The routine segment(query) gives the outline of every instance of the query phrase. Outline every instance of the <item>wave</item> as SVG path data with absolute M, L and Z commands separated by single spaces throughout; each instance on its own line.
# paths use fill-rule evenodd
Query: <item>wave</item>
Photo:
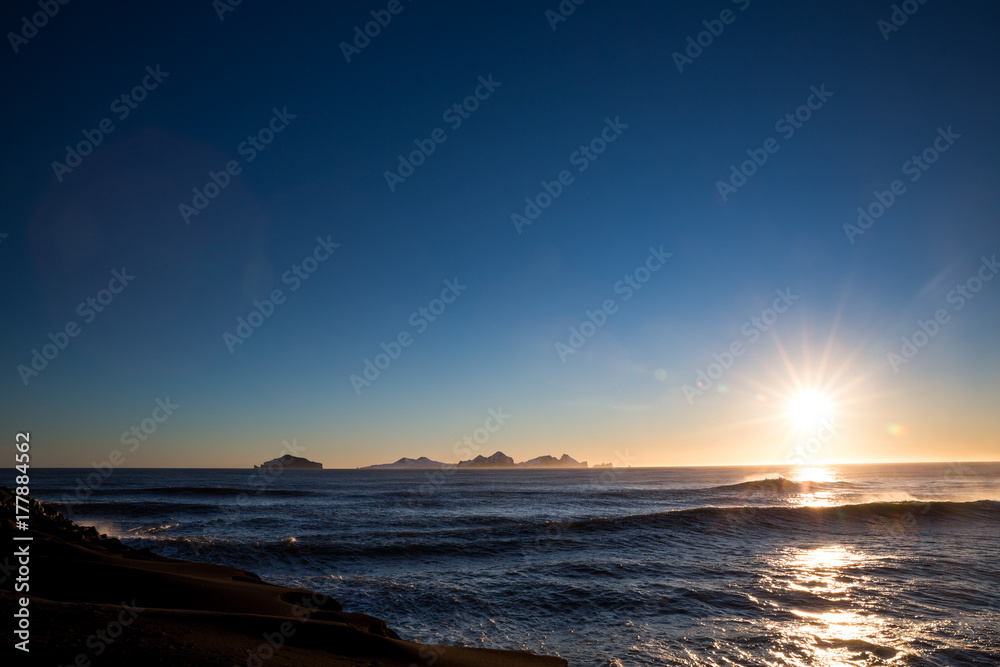
M 813 493 L 818 491 L 841 490 L 855 488 L 852 484 L 841 482 L 829 482 L 803 481 L 797 482 L 784 477 L 778 476 L 732 484 L 711 487 L 706 491 L 783 494 Z
M 639 515 L 632 515 L 616 519 L 592 519 L 579 522 L 565 522 L 567 528 L 583 529 L 609 522 L 617 525 L 613 529 L 626 526 L 653 525 L 660 527 L 693 528 L 722 523 L 736 524 L 754 528 L 772 528 L 783 529 L 815 526 L 834 525 L 846 528 L 860 528 L 892 522 L 899 522 L 913 525 L 942 522 L 984 522 L 1000 520 L 1000 501 L 979 500 L 967 502 L 945 501 L 911 501 L 893 502 L 885 501 L 856 504 L 821 506 L 766 506 L 702 507 Z
M 595 540 L 610 539 L 623 544 L 648 542 L 653 537 L 678 541 L 679 532 L 700 538 L 712 533 L 808 532 L 896 535 L 964 524 L 990 525 L 1000 522 L 1000 502 L 983 500 L 968 502 L 875 502 L 866 504 L 818 507 L 706 507 L 615 517 L 560 521 L 512 522 L 503 519 L 491 527 L 465 528 L 451 525 L 422 533 L 394 534 L 390 539 L 381 533 L 369 533 L 370 540 L 358 541 L 323 537 L 256 539 L 251 540 L 217 539 L 209 536 L 135 537 L 144 546 L 159 551 L 167 550 L 182 557 L 190 550 L 213 553 L 222 560 L 250 558 L 302 561 L 352 559 L 394 560 L 427 557 L 535 556 L 550 550 L 575 550 Z
M 170 530 L 179 527 L 181 523 L 173 523 L 171 524 L 167 524 L 147 527 L 137 527 L 130 530 L 129 533 L 134 534 L 156 534 Z
M 261 496 L 286 497 L 298 497 L 321 496 L 324 492 L 292 489 L 256 489 L 249 485 L 245 487 L 196 486 L 155 487 L 132 489 L 126 488 L 101 490 L 100 494 L 107 495 L 146 496 L 209 496 L 213 497 L 228 496 L 239 496 L 243 494 L 257 497 Z
M 152 502 L 92 502 L 70 503 L 54 502 L 46 503 L 70 519 L 75 520 L 85 517 L 98 517 L 112 520 L 124 518 L 139 518 L 158 517 L 180 513 L 207 515 L 217 514 L 221 511 L 219 505 L 201 503 Z

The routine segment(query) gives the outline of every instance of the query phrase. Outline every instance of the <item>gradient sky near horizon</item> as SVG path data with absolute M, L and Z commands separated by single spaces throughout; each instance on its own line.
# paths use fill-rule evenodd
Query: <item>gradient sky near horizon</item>
M 955 291 L 1000 252 L 997 4 L 926 2 L 885 38 L 878 21 L 891 21 L 892 2 L 586 2 L 553 28 L 547 15 L 559 2 L 467 3 L 408 2 L 348 63 L 340 46 L 388 3 L 242 3 L 220 19 L 212 1 L 154 4 L 66 5 L 16 51 L 5 39 L 4 215 L 0 223 L 2 433 L 30 430 L 35 466 L 84 467 L 122 450 L 127 467 L 244 467 L 280 455 L 286 439 L 329 468 L 347 468 L 419 456 L 455 462 L 454 443 L 483 426 L 493 408 L 511 416 L 475 453 L 505 452 L 519 461 L 543 454 L 635 466 L 781 464 L 813 434 L 787 415 L 789 399 L 805 389 L 830 399 L 838 427 L 804 462 L 997 460 L 1000 456 L 1000 280 L 987 281 L 959 310 Z M 187 225 L 178 208 L 232 159 L 242 171 Z M 222 337 L 276 288 L 286 299 L 232 353 Z M 383 175 L 438 128 L 448 137 L 393 192 Z M 520 234 L 510 219 L 565 169 L 574 181 Z M 61 182 L 51 166 L 107 116 L 115 127 Z M 403 331 L 413 341 L 359 396 L 350 379 Z M 618 306 L 595 335 L 563 361 L 556 346 L 609 298 Z M 18 369 L 72 320 L 80 332 L 27 383 Z M 852 244 L 845 228 L 898 178 L 906 189 Z M 700 395 L 688 401 L 684 389 L 736 340 L 746 351 Z M 893 369 L 887 357 L 940 309 L 948 318 L 908 362 Z M 779 147 L 737 190 L 721 196 L 717 185 L 771 137 Z M 123 268 L 136 277 L 90 322 L 77 309 Z M 296 289 L 281 277 L 313 252 L 319 237 L 341 245 Z M 628 299 L 614 287 L 660 247 L 672 256 Z M 468 288 L 421 332 L 410 318 L 455 280 Z M 179 407 L 132 451 L 120 441 L 167 397 Z M 250 162 L 239 146 L 271 121 L 274 108 L 295 116 Z M 168 73 L 123 120 L 111 102 L 147 78 L 146 66 Z M 481 77 L 500 83 L 456 129 L 442 114 L 474 93 Z M 903 166 L 950 129 L 957 136 L 915 182 Z M 581 172 L 577 150 L 600 136 L 608 118 L 628 126 Z M 775 290 L 789 290 L 798 299 L 754 340 L 744 332 L 775 301 Z M 790 135 L 775 123 L 807 102 L 814 87 L 833 93 Z M 679 71 L 675 60 L 707 23 L 721 32 Z M 19 31 L 38 5 L 19 1 L 4 11 L 3 32 Z M 730 24 L 712 23 L 729 10 Z

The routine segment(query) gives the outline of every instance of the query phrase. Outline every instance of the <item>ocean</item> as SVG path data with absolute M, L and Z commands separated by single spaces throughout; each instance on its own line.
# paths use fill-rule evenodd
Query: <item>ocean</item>
M 526 650 L 565 657 L 572 666 L 723 665 L 727 666 L 834 665 L 962 666 L 1000 665 L 1000 463 L 836 465 L 807 468 L 763 467 L 420 471 L 114 470 L 105 478 L 92 470 L 34 469 L 31 492 L 85 525 L 168 556 L 230 565 L 255 572 L 268 581 L 320 591 L 338 599 L 346 609 L 380 617 L 404 637 L 424 642 Z

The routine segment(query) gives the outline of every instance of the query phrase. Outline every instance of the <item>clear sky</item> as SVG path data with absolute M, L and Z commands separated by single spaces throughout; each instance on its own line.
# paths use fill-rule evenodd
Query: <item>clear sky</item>
M 984 2 L 903 2 L 912 13 L 893 16 L 893 3 L 611 2 L 559 2 L 226 4 L 202 2 L 65 4 L 49 19 L 28 1 L 5 9 L 3 217 L 0 223 L 2 433 L 31 430 L 35 466 L 88 466 L 121 451 L 125 466 L 241 467 L 280 455 L 287 441 L 331 469 L 425 455 L 446 462 L 501 450 L 518 460 L 545 454 L 635 466 L 844 461 L 996 460 L 1000 451 L 1000 279 L 994 280 L 1000 247 L 997 4 Z

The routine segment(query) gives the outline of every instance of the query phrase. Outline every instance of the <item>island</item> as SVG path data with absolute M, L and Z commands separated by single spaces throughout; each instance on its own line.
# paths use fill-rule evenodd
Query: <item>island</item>
M 545 455 L 517 464 L 518 467 L 560 468 L 588 468 L 587 461 L 579 462 L 564 453 L 559 459 L 552 456 Z
M 471 460 L 461 461 L 457 464 L 459 468 L 469 467 L 486 468 L 503 468 L 515 466 L 514 460 L 510 457 L 499 451 L 488 457 L 480 455 Z
M 319 470 L 323 469 L 323 464 L 318 462 L 311 461 L 305 458 L 295 456 L 287 454 L 284 456 L 265 462 L 259 466 L 254 465 L 254 469 L 272 469 L 279 468 L 285 470 Z
M 499 469 L 522 468 L 566 468 L 585 469 L 589 467 L 586 461 L 578 461 L 565 454 L 558 458 L 548 455 L 541 456 L 519 463 L 515 463 L 513 458 L 499 451 L 488 457 L 480 455 L 470 460 L 464 460 L 457 463 L 447 463 L 432 460 L 426 457 L 420 457 L 416 459 L 404 457 L 393 463 L 372 465 L 363 467 L 364 470 L 414 470 L 455 468 L 462 469 Z

